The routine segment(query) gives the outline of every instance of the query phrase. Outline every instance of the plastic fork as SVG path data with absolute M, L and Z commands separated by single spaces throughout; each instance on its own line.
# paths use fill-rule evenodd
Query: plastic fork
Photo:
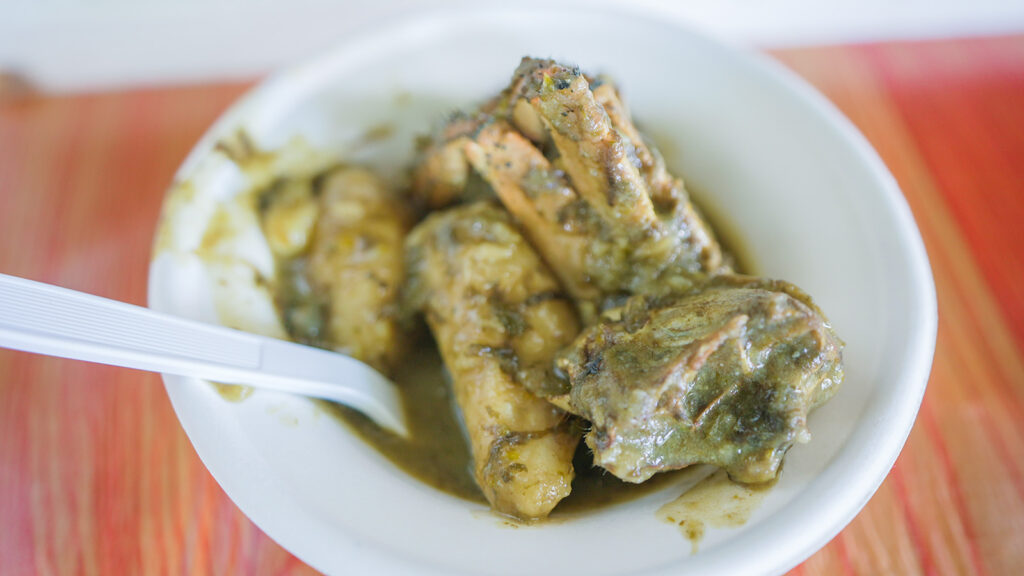
M 334 352 L 176 317 L 133 305 L 26 279 L 0 274 L 0 346 L 34 353 L 281 391 L 338 402 L 362 412 L 379 425 L 402 436 L 408 435 L 400 396 L 392 382 L 372 368 L 353 358 Z

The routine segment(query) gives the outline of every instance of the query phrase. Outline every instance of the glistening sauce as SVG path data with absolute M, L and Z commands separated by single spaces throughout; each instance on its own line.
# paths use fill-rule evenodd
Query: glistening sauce
M 398 367 L 392 378 L 401 392 L 411 439 L 406 440 L 383 430 L 359 412 L 334 403 L 322 402 L 323 409 L 349 426 L 363 439 L 408 474 L 440 490 L 471 501 L 485 503 L 484 497 L 476 485 L 471 473 L 472 464 L 469 449 L 454 409 L 451 388 L 448 383 L 441 358 L 433 342 L 425 338 Z

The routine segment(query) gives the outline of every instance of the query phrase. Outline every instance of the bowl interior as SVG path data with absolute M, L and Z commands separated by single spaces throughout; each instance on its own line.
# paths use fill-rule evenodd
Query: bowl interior
M 165 376 L 171 400 L 197 452 L 227 493 L 266 533 L 313 566 L 331 573 L 386 573 L 415 567 L 419 572 L 505 574 L 718 573 L 779 572 L 799 562 L 834 535 L 861 508 L 885 476 L 910 430 L 927 378 L 936 327 L 933 287 L 918 233 L 895 183 L 866 143 L 828 103 L 773 64 L 680 29 L 626 14 L 524 10 L 426 16 L 350 41 L 329 55 L 270 79 L 236 105 L 203 139 L 178 175 L 196 182 L 191 216 L 178 224 L 185 230 L 152 262 L 150 290 L 151 307 L 216 322 L 210 277 L 189 250 L 206 225 L 210 206 L 231 196 L 240 187 L 237 175 L 210 150 L 215 142 L 243 126 L 260 148 L 275 149 L 299 135 L 315 146 L 373 166 L 396 181 L 412 157 L 413 139 L 454 108 L 471 104 L 502 88 L 522 55 L 551 56 L 615 77 L 640 126 L 659 142 L 669 163 L 698 194 L 699 201 L 735 229 L 760 274 L 792 281 L 813 295 L 846 343 L 847 379 L 837 396 L 809 419 L 813 442 L 792 448 L 779 482 L 744 527 L 709 530 L 696 555 L 678 529 L 655 518 L 655 509 L 679 495 L 679 485 L 593 514 L 527 528 L 513 528 L 481 507 L 440 493 L 401 472 L 306 400 L 262 391 L 239 403 L 226 402 L 208 386 Z M 386 125 L 389 138 L 354 147 L 363 135 Z

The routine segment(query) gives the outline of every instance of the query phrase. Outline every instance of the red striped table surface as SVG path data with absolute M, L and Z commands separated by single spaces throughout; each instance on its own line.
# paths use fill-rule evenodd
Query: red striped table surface
M 1024 574 L 1024 36 L 782 50 L 772 54 L 824 92 L 865 133 L 897 178 L 921 227 L 938 288 L 940 326 L 933 372 L 920 414 L 901 457 L 881 488 L 850 526 L 793 572 L 797 574 Z M 156 375 L 0 350 L 0 574 L 306 574 L 314 571 L 264 535 L 231 502 L 202 465 L 180 427 Z M 249 84 L 218 84 L 72 96 L 0 100 L 0 271 L 140 304 L 144 303 L 147 266 L 158 209 L 172 174 L 201 133 Z

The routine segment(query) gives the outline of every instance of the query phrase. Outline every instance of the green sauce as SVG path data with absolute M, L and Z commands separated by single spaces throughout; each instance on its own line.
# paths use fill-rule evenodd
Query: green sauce
M 414 349 L 397 369 L 393 379 L 401 391 L 411 439 L 406 440 L 383 430 L 362 414 L 346 407 L 328 402 L 321 402 L 325 411 L 345 423 L 360 437 L 408 474 L 442 491 L 475 502 L 486 503 L 472 476 L 472 464 L 469 447 L 454 409 L 454 400 L 443 364 L 435 344 L 428 339 Z
M 359 412 L 340 405 L 324 401 L 318 402 L 323 411 L 341 422 L 405 473 L 441 491 L 472 502 L 487 504 L 473 477 L 470 450 L 456 408 L 448 376 L 434 342 L 425 335 L 413 348 L 392 376 L 401 391 L 411 439 L 403 439 L 383 430 Z M 589 449 L 581 442 L 574 459 L 575 476 L 571 494 L 558 505 L 552 514 L 551 520 L 565 519 L 629 501 L 679 483 L 690 470 L 662 473 L 641 484 L 623 482 L 594 464 Z M 322 316 L 325 302 L 311 290 L 306 281 L 305 258 L 300 257 L 278 262 L 276 303 L 282 320 L 291 338 L 299 342 L 327 347 L 323 337 Z M 717 213 L 703 210 L 725 251 L 732 255 L 735 270 L 743 272 L 754 272 L 748 255 L 735 230 Z M 227 400 L 238 401 L 245 397 L 247 389 L 224 386 L 217 389 Z
M 734 271 L 745 275 L 760 276 L 762 271 L 754 264 L 752 255 L 737 226 L 732 223 L 726 215 L 714 207 L 714 203 L 708 200 L 710 196 L 701 188 L 696 188 L 691 184 L 687 182 L 686 187 L 692 203 L 704 220 L 708 222 L 722 248 L 723 252 L 731 261 Z
M 405 440 L 383 430 L 359 412 L 330 402 L 320 403 L 326 413 L 337 418 L 404 472 L 443 492 L 477 503 L 487 503 L 473 478 L 471 455 L 455 410 L 450 385 L 442 361 L 434 343 L 426 338 L 408 357 L 393 377 L 401 390 L 410 431 L 411 440 Z M 620 480 L 593 464 L 589 449 L 581 442 L 574 459 L 576 473 L 571 494 L 559 504 L 552 514 L 553 519 L 577 515 L 637 498 L 676 483 L 682 471 L 658 475 L 643 484 L 630 484 Z
M 423 338 L 392 377 L 401 390 L 412 439 L 404 440 L 381 429 L 362 414 L 342 406 L 326 402 L 321 403 L 327 413 L 336 417 L 403 471 L 437 489 L 472 502 L 487 503 L 473 478 L 469 448 L 456 412 L 449 381 L 436 346 L 430 338 Z M 633 484 L 622 481 L 594 464 L 589 450 L 582 441 L 574 459 L 575 476 L 571 494 L 556 507 L 551 516 L 552 520 L 580 515 L 633 500 L 679 483 L 688 470 L 658 474 L 642 484 Z M 734 259 L 736 271 L 746 273 L 753 272 L 748 253 L 737 231 L 715 213 L 703 212 L 715 231 L 722 246 Z
M 323 410 L 343 423 L 405 473 L 443 492 L 477 503 L 487 503 L 473 477 L 471 455 L 455 405 L 449 380 L 435 343 L 426 335 L 413 348 L 392 376 L 401 391 L 411 439 L 403 439 L 383 430 L 362 414 L 346 407 L 328 402 L 320 402 Z M 575 476 L 571 494 L 557 506 L 551 516 L 553 520 L 576 516 L 632 500 L 676 484 L 688 470 L 658 474 L 642 484 L 625 483 L 594 464 L 589 450 L 582 441 L 574 459 Z M 300 280 L 304 274 L 303 259 L 279 263 L 277 304 L 293 339 L 316 345 L 324 345 L 315 329 L 316 322 L 293 322 L 310 315 L 300 313 L 322 305 Z M 753 272 L 747 252 L 735 229 L 717 214 L 701 211 L 710 223 L 724 249 L 733 257 L 737 272 Z

